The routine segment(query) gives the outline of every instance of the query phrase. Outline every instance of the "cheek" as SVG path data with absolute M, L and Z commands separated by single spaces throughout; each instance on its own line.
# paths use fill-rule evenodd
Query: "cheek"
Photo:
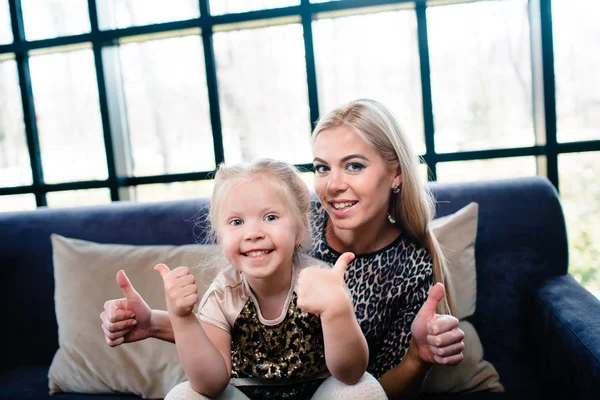
M 326 190 L 327 184 L 327 180 L 324 178 L 315 177 L 315 181 L 314 186 L 315 192 L 319 198 L 324 199 L 325 197 Z

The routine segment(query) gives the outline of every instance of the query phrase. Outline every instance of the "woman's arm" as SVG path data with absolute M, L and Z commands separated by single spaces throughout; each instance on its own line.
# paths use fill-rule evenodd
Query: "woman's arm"
M 178 354 L 187 378 L 195 391 L 205 396 L 215 396 L 224 391 L 229 382 L 231 369 L 230 346 L 231 336 L 223 330 L 214 326 L 199 321 L 193 313 L 185 317 L 171 316 L 172 325 Z
M 407 352 L 400 364 L 388 371 L 379 380 L 389 399 L 397 399 L 416 398 L 420 391 L 421 386 L 429 370 L 434 364 L 455 365 L 462 361 L 464 345 L 463 341 L 464 333 L 458 326 L 458 319 L 450 315 L 438 315 L 435 311 L 439 302 L 444 296 L 444 286 L 438 282 L 430 291 L 427 299 L 411 324 L 411 332 L 412 338 Z

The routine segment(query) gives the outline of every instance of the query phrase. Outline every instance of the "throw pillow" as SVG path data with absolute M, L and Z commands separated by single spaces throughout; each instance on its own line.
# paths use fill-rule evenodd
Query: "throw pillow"
M 475 256 L 475 245 L 478 221 L 478 203 L 472 202 L 452 214 L 435 219 L 431 223 L 432 230 L 439 242 L 447 262 L 454 290 L 457 318 L 461 320 L 475 314 L 477 292 L 476 283 Z
M 174 344 L 152 339 L 111 348 L 105 342 L 99 316 L 106 300 L 124 297 L 116 281 L 116 271 L 123 269 L 136 289 L 151 308 L 166 309 L 162 279 L 152 268 L 160 261 L 173 268 L 184 265 L 194 267 L 213 259 L 215 246 L 188 245 L 180 246 L 137 246 L 113 244 L 102 244 L 67 238 L 54 234 L 51 238 L 53 253 L 55 284 L 55 304 L 58 327 L 59 347 L 52 361 L 48 375 L 50 392 L 107 393 L 133 393 L 145 398 L 162 398 L 177 384 L 186 379 Z M 201 268 L 191 268 L 197 278 L 200 297 L 211 283 L 201 275 Z

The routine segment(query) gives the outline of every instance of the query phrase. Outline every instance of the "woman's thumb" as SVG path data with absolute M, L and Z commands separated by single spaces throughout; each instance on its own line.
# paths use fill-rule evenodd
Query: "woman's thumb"
M 426 301 L 419 312 L 420 317 L 426 317 L 427 320 L 430 320 L 435 314 L 437 307 L 439 303 L 443 298 L 445 294 L 444 284 L 438 282 L 431 288 Z

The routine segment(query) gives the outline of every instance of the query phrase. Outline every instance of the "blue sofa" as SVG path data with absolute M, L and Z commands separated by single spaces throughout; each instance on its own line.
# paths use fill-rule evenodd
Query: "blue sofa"
M 467 398 L 507 398 L 540 399 L 550 395 L 567 396 L 571 399 L 600 399 L 600 302 L 567 274 L 568 262 L 566 230 L 561 207 L 554 187 L 544 177 L 534 177 L 471 183 L 449 184 L 430 183 L 438 201 L 438 216 L 447 215 L 474 201 L 479 203 L 479 221 L 476 248 L 477 283 L 477 312 L 469 319 L 477 329 L 485 350 L 485 358 L 495 366 L 505 387 L 506 393 L 474 393 Z M 118 202 L 101 206 L 60 209 L 38 209 L 30 212 L 0 213 L 0 254 L 1 278 L 0 303 L 3 319 L 0 342 L 5 348 L 2 353 L 0 371 L 0 399 L 132 399 L 136 396 L 64 394 L 49 396 L 47 374 L 52 358 L 58 347 L 57 326 L 54 305 L 54 284 L 50 233 L 56 233 L 69 237 L 104 243 L 143 244 L 193 244 L 204 233 L 202 227 L 194 227 L 191 219 L 203 200 L 178 202 L 140 203 Z M 454 397 L 449 395 L 423 396 L 437 399 Z

